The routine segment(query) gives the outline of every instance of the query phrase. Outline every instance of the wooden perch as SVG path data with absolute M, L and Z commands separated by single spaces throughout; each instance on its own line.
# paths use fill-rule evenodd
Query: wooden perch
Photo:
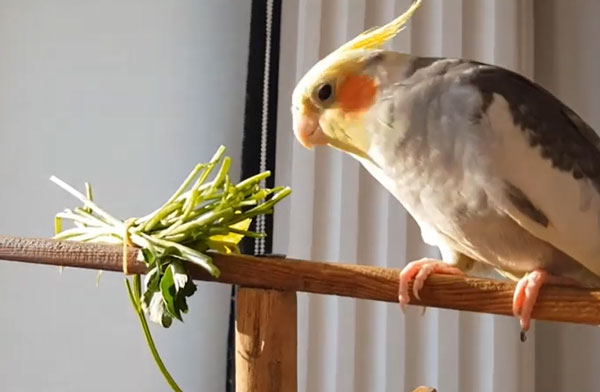
M 423 386 L 420 386 L 418 387 L 411 392 L 437 392 L 435 388 Z
M 250 287 L 333 295 L 390 302 L 397 302 L 398 279 L 399 270 L 367 266 L 286 259 L 270 257 L 254 257 L 238 255 L 214 255 L 214 262 L 221 272 L 220 278 L 215 279 L 199 267 L 191 266 L 190 273 L 195 279 L 240 285 Z M 123 271 L 122 246 L 92 244 L 44 239 L 5 237 L 0 236 L 0 259 L 33 263 L 115 271 Z M 432 275 L 427 280 L 420 294 L 421 299 L 411 298 L 411 304 L 434 307 L 512 316 L 512 297 L 515 284 L 511 282 L 441 275 Z M 587 290 L 569 287 L 543 286 L 532 316 L 536 319 L 596 325 L 600 324 L 600 290 Z M 145 264 L 136 261 L 138 249 L 128 248 L 129 273 L 145 273 Z

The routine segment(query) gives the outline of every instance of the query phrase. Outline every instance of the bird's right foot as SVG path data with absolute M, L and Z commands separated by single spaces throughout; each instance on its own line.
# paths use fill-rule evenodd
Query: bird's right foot
M 433 273 L 449 274 L 454 275 L 464 275 L 464 273 L 459 269 L 441 261 L 427 258 L 425 258 L 408 263 L 403 269 L 400 274 L 399 285 L 399 302 L 403 311 L 407 308 L 406 307 L 410 301 L 409 288 L 410 281 L 414 279 L 412 290 L 415 298 L 420 299 L 419 292 L 428 276 Z

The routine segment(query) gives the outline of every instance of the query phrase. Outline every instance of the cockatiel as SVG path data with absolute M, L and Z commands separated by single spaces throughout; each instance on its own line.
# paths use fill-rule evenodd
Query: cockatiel
M 523 333 L 529 329 L 531 313 L 541 286 L 546 283 L 600 288 L 600 138 L 578 115 L 546 90 L 519 74 L 499 67 L 462 59 L 424 58 L 382 49 L 383 44 L 400 31 L 422 2 L 416 0 L 404 14 L 385 26 L 367 31 L 342 46 L 314 65 L 297 84 L 292 97 L 293 126 L 296 138 L 304 146 L 328 145 L 352 154 L 401 203 L 419 225 L 424 242 L 439 248 L 442 260 L 422 259 L 407 264 L 400 276 L 399 301 L 404 307 L 409 302 L 408 283 L 414 279 L 413 289 L 415 297 L 430 273 L 464 274 L 472 266 L 486 266 L 518 281 L 513 298 L 513 313 L 519 318 Z

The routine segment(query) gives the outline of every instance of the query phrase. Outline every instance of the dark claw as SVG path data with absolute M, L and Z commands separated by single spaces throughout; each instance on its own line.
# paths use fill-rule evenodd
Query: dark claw
M 520 334 L 520 338 L 521 342 L 525 342 L 527 339 L 527 335 L 526 331 L 522 330 L 521 330 Z

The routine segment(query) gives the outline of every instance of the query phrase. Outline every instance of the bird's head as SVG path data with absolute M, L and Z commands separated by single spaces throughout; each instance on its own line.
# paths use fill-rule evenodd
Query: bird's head
M 304 147 L 311 148 L 316 145 L 328 145 L 360 157 L 366 158 L 370 141 L 365 128 L 365 115 L 376 101 L 381 82 L 371 66 L 383 53 L 382 46 L 404 28 L 409 19 L 420 5 L 422 0 L 415 0 L 405 13 L 384 26 L 366 31 L 340 47 L 318 62 L 301 78 L 294 90 L 292 97 L 292 109 L 294 133 L 297 139 Z

